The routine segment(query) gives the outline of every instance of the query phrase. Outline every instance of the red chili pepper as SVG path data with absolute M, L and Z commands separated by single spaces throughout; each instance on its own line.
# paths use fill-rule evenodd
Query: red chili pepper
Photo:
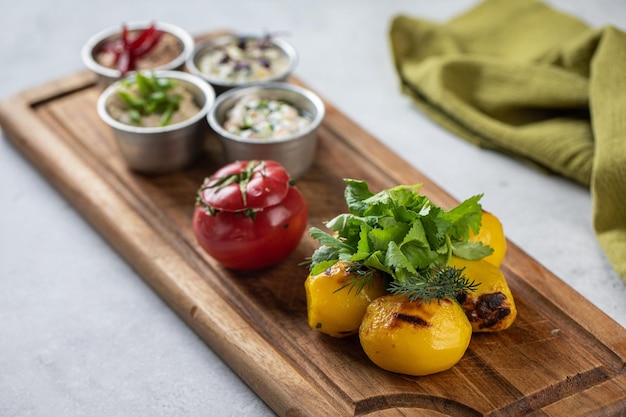
M 142 31 L 129 45 L 131 49 L 135 49 L 137 48 L 151 36 L 155 32 L 156 28 L 154 24 L 151 24 L 148 28 Z
M 128 48 L 129 44 L 128 37 L 128 29 L 126 24 L 122 24 L 122 36 L 121 34 L 122 43 L 125 49 Z
M 159 41 L 163 33 L 162 31 L 154 30 L 149 36 L 144 39 L 144 41 L 133 50 L 133 56 L 137 58 L 141 57 L 145 55 L 151 51 L 156 45 Z
M 135 63 L 136 59 L 145 55 L 151 51 L 158 43 L 163 32 L 156 29 L 156 25 L 152 24 L 147 28 L 140 32 L 138 36 L 131 40 L 129 36 L 127 25 L 122 23 L 121 39 L 109 42 L 103 45 L 103 51 L 114 54 L 114 63 L 123 77 L 128 72 L 136 69 Z
M 117 58 L 117 67 L 123 77 L 126 73 L 134 68 L 134 63 L 132 59 L 130 51 L 127 49 L 123 49 Z

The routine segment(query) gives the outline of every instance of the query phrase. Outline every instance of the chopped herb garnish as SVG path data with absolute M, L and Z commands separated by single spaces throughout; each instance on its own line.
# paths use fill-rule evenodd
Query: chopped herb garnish
M 172 94 L 171 90 L 176 86 L 175 81 L 167 78 L 157 78 L 151 73 L 149 77 L 139 72 L 133 78 L 122 80 L 120 90 L 116 93 L 128 107 L 128 113 L 130 120 L 134 123 L 139 124 L 143 116 L 153 114 L 157 114 L 161 115 L 160 126 L 165 126 L 170 123 L 173 113 L 178 110 L 182 95 L 178 94 Z
M 253 176 L 258 173 L 264 177 L 265 161 L 252 160 L 243 168 L 237 173 L 230 174 L 219 178 L 215 181 L 211 183 L 205 183 L 199 190 L 197 204 L 202 205 L 208 210 L 214 210 L 208 205 L 203 203 L 200 196 L 203 191 L 207 189 L 215 188 L 218 192 L 232 183 L 238 183 L 244 207 L 247 206 L 247 187 Z M 244 213 L 248 216 L 253 215 L 254 211 L 246 212 Z M 213 211 L 211 214 L 215 214 Z

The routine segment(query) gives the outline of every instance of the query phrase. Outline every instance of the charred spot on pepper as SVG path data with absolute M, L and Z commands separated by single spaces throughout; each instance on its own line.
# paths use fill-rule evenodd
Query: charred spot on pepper
M 423 319 L 419 317 L 412 315 L 396 312 L 394 312 L 392 316 L 394 320 L 405 322 L 417 326 L 426 327 L 430 327 L 430 323 Z
M 477 308 L 480 312 L 484 314 L 488 314 L 494 310 L 498 309 L 506 300 L 506 296 L 500 292 L 495 293 L 487 294 L 480 295 L 476 304 Z
M 486 328 L 490 328 L 496 325 L 500 322 L 511 313 L 510 308 L 506 307 L 505 308 L 499 309 L 495 311 L 495 316 L 489 319 L 483 323 L 479 324 L 479 328 L 483 329 Z
M 457 300 L 459 304 L 463 305 L 466 301 L 468 297 L 468 296 L 467 292 L 463 291 L 456 293 L 456 300 Z
M 500 292 L 483 294 L 476 299 L 465 297 L 465 300 L 461 303 L 470 321 L 479 323 L 479 328 L 489 328 L 494 326 L 510 314 L 511 310 L 508 304 L 506 295 Z

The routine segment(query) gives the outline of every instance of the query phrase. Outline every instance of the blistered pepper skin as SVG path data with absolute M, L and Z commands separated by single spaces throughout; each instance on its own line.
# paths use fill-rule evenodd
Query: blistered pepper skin
M 404 296 L 390 294 L 376 299 L 368 307 L 359 331 L 361 345 L 370 360 L 383 369 L 393 372 L 415 376 L 423 376 L 448 370 L 462 358 L 471 340 L 472 328 L 463 310 L 457 302 L 448 299 L 426 302 L 411 301 Z
M 517 311 L 513 296 L 504 275 L 499 268 L 485 260 L 467 260 L 453 256 L 450 261 L 450 265 L 458 269 L 464 268 L 463 274 L 471 281 L 475 281 L 478 285 L 475 291 L 470 291 L 456 297 L 462 306 L 472 326 L 473 332 L 493 332 L 508 329 L 516 319 Z
M 349 264 L 339 261 L 329 269 L 315 276 L 309 275 L 305 282 L 307 305 L 308 321 L 311 328 L 319 332 L 338 338 L 349 336 L 357 333 L 366 309 L 370 302 L 376 298 L 386 294 L 384 281 L 376 272 L 372 285 L 366 285 L 357 295 L 357 290 L 349 285 L 351 274 Z

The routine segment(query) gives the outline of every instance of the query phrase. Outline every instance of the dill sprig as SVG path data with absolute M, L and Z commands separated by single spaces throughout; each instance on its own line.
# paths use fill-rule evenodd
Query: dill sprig
M 420 301 L 429 302 L 435 300 L 440 301 L 446 298 L 456 300 L 457 294 L 476 290 L 479 284 L 474 281 L 471 281 L 463 274 L 464 268 L 460 269 L 447 265 L 445 265 L 422 272 L 420 274 L 408 277 L 403 281 L 395 280 L 390 283 L 388 290 L 390 293 L 407 296 L 410 301 Z
M 354 290 L 356 296 L 367 286 L 372 286 L 376 277 L 374 269 L 365 268 L 359 262 L 349 262 L 346 271 L 347 272 L 346 279 L 346 283 L 342 286 L 333 292 L 337 292 L 347 288 L 349 293 Z

